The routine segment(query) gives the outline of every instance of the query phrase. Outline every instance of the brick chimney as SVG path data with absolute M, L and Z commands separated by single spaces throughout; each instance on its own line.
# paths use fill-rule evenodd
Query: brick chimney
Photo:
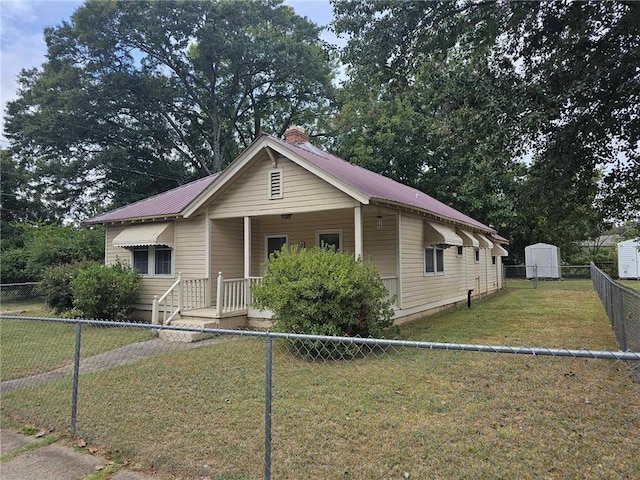
M 290 144 L 303 143 L 309 143 L 309 136 L 305 132 L 303 128 L 298 126 L 292 126 L 284 132 L 285 141 Z

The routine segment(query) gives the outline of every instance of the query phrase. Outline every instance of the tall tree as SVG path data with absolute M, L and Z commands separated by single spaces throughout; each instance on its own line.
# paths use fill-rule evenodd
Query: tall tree
M 428 32 L 444 21 L 454 4 L 446 3 L 439 5 L 441 15 L 437 15 L 435 4 L 424 2 L 339 3 L 337 4 L 338 26 L 354 35 L 345 52 L 351 78 L 343 97 L 342 108 L 337 125 L 341 130 L 340 151 L 349 159 L 428 192 L 445 202 L 504 231 L 514 218 L 514 194 L 524 170 L 516 159 L 524 150 L 522 125 L 514 121 L 532 108 L 509 61 L 489 54 L 489 48 L 453 40 L 449 36 L 428 38 Z M 366 63 L 358 60 L 368 55 Z M 396 22 L 401 23 L 401 28 L 393 27 Z M 389 14 L 376 15 L 384 10 Z
M 20 98 L 9 104 L 6 131 L 16 155 L 34 172 L 40 186 L 55 200 L 85 211 L 96 207 L 89 200 L 118 205 L 161 191 L 199 176 L 217 172 L 262 131 L 280 134 L 293 122 L 313 127 L 314 118 L 326 108 L 331 94 L 332 69 L 326 49 L 319 37 L 319 27 L 298 15 L 280 0 L 126 1 L 89 0 L 74 13 L 70 22 L 45 31 L 49 58 L 40 70 L 23 71 L 20 77 Z
M 510 227 L 520 236 L 535 241 L 559 237 L 566 242 L 588 236 L 606 215 L 623 218 L 640 212 L 640 131 L 639 126 L 640 84 L 636 69 L 640 59 L 640 5 L 626 2 L 569 2 L 563 1 L 521 2 L 482 2 L 467 0 L 436 2 L 377 0 L 334 0 L 336 29 L 351 36 L 344 55 L 355 85 L 381 86 L 383 94 L 429 103 L 429 98 L 450 98 L 466 109 L 448 108 L 421 113 L 411 121 L 430 118 L 424 125 L 434 134 L 438 125 L 446 125 L 457 137 L 458 148 L 447 147 L 456 143 L 456 137 L 438 139 L 446 150 L 441 159 L 451 171 L 438 181 L 460 190 L 460 168 L 454 168 L 463 161 L 467 172 L 486 171 L 474 179 L 490 189 L 492 175 L 513 180 L 506 183 L 523 190 L 507 192 L 515 203 Z M 421 135 L 411 137 L 413 151 L 419 152 L 421 144 L 427 147 L 413 159 L 419 163 L 434 151 Z M 512 163 L 501 161 L 504 154 L 513 159 L 528 159 L 532 168 L 514 168 Z M 579 219 L 565 235 L 552 233 L 552 225 L 568 225 L 568 219 Z M 433 97 L 416 96 L 420 90 L 431 90 Z M 479 219 L 491 219 L 491 205 Z M 495 160 L 484 170 L 482 157 Z M 454 206 L 465 207 L 459 200 L 453 199 Z M 425 178 L 434 172 L 423 169 Z M 353 118 L 348 107 L 343 112 Z M 459 66 L 473 66 L 466 71 Z M 432 80 L 440 75 L 442 82 Z

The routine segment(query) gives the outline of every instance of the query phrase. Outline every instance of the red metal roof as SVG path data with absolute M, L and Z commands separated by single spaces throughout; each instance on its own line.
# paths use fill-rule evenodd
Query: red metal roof
M 182 212 L 185 208 L 217 178 L 219 174 L 213 174 L 165 192 L 113 210 L 86 220 L 85 223 L 101 223 L 142 218 L 150 218 L 177 215 Z
M 315 146 L 308 142 L 300 142 L 290 143 L 272 136 L 265 135 L 255 140 L 266 137 L 284 147 L 346 185 L 360 192 L 369 198 L 415 208 L 432 213 L 437 216 L 490 232 L 495 232 L 495 230 L 416 189 L 405 185 L 356 165 L 350 163 Z M 85 223 L 99 223 L 135 219 L 178 215 L 214 182 L 219 174 L 214 174 L 166 192 L 97 216 L 85 221 Z M 501 237 L 500 240 L 507 241 Z
M 348 162 L 314 146 L 309 142 L 304 143 L 298 142 L 291 144 L 277 138 L 269 137 L 331 175 L 371 198 L 400 204 L 431 212 L 437 216 L 466 224 L 487 231 L 495 230 L 418 190 Z

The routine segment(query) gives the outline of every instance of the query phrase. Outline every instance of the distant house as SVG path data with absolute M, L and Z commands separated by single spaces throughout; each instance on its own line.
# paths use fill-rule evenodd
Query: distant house
M 268 255 L 286 244 L 307 247 L 330 244 L 357 257 L 372 258 L 386 287 L 395 298 L 395 320 L 402 322 L 465 300 L 470 289 L 474 296 L 496 291 L 502 287 L 502 257 L 508 254 L 503 246 L 508 242 L 492 228 L 438 201 L 422 192 L 345 161 L 312 145 L 303 131 L 296 126 L 285 133 L 285 141 L 263 133 L 223 172 L 89 219 L 85 223 L 106 225 L 106 263 L 126 261 L 142 273 L 142 301 L 138 308 L 149 313 L 156 322 L 203 318 L 222 326 L 254 325 L 271 316 L 270 312 L 257 311 L 251 307 L 251 285 L 260 281 Z

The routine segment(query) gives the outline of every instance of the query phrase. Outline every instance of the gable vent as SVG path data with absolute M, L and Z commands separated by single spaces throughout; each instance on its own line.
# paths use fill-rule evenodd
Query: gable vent
M 269 171 L 269 199 L 278 199 L 283 198 L 283 174 L 282 169 L 275 169 Z

